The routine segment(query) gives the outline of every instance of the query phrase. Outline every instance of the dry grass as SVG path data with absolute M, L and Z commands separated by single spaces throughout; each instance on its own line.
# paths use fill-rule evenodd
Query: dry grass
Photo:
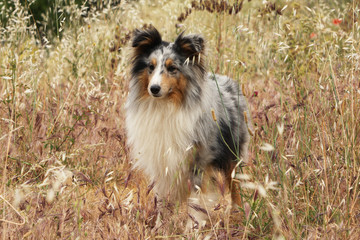
M 229 14 L 229 6 L 240 6 L 240 1 L 227 3 L 223 10 L 207 10 L 207 6 L 221 8 L 221 1 L 203 1 L 197 3 L 198 10 L 188 11 L 192 1 L 143 1 L 125 1 L 115 8 L 105 8 L 104 13 L 90 13 L 84 24 L 79 24 L 81 10 L 71 9 L 73 26 L 63 30 L 63 39 L 41 46 L 35 40 L 36 29 L 27 25 L 28 18 L 19 4 L 11 15 L 9 28 L 0 30 L 0 145 L 1 172 L 0 209 L 0 232 L 3 239 L 142 239 L 155 238 L 222 239 L 319 239 L 359 239 L 360 206 L 359 202 L 360 154 L 360 90 L 359 1 L 344 3 L 340 1 L 327 5 L 325 1 L 269 1 L 277 4 L 270 4 L 260 0 L 244 1 L 237 14 Z M 127 93 L 128 41 L 130 30 L 151 23 L 163 33 L 164 38 L 171 40 L 184 28 L 189 33 L 202 33 L 208 41 L 207 53 L 210 70 L 230 76 L 242 83 L 249 102 L 255 129 L 250 148 L 250 164 L 241 168 L 235 177 L 243 186 L 241 193 L 243 204 L 238 211 L 231 210 L 226 197 L 209 213 L 213 220 L 203 229 L 184 235 L 184 226 L 188 218 L 184 206 L 163 206 L 155 201 L 150 184 L 139 172 L 132 171 L 123 126 L 124 113 L 123 108 Z M 166 214 L 164 220 L 155 226 L 156 215 L 161 207 Z

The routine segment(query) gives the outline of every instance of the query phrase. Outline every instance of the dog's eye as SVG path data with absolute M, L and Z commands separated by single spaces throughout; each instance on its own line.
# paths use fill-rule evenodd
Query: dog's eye
M 177 70 L 177 68 L 173 66 L 170 66 L 167 68 L 168 72 L 173 73 L 175 73 Z
M 152 64 L 149 65 L 149 70 L 152 72 L 155 68 L 156 67 Z

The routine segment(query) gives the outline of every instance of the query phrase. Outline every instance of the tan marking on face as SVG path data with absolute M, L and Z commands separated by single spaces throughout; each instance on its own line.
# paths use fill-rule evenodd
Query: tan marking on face
M 151 74 L 149 74 L 149 69 L 147 68 L 145 68 L 141 74 L 140 74 L 138 78 L 141 83 L 141 92 L 142 98 L 145 98 L 150 96 L 150 95 L 147 89 L 150 82 L 150 78 Z M 157 62 L 155 58 L 152 58 L 150 62 L 156 67 Z
M 154 59 L 151 59 L 151 64 L 154 65 L 155 68 L 157 64 L 157 62 L 156 58 L 152 58 Z
M 142 98 L 146 98 L 150 96 L 147 89 L 149 82 L 149 73 L 147 67 L 146 70 L 145 68 L 141 74 L 140 74 L 138 78 L 141 84 L 141 88 L 140 90 Z
M 167 68 L 172 65 L 173 65 L 173 60 L 169 58 L 165 61 L 165 64 L 166 68 Z
M 168 94 L 168 96 L 169 100 L 173 102 L 174 104 L 179 106 L 181 105 L 185 95 L 185 91 L 187 86 L 187 81 L 184 75 L 179 72 L 175 75 L 173 75 L 164 73 L 162 77 L 162 81 L 161 86 L 163 92 L 164 90 L 164 94 Z

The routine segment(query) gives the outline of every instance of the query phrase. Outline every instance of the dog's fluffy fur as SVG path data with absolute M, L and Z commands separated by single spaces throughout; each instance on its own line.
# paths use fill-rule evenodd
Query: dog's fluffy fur
M 237 83 L 228 77 L 207 73 L 204 64 L 204 39 L 198 35 L 188 35 L 180 34 L 173 43 L 163 41 L 159 33 L 154 27 L 143 30 L 135 30 L 132 42 L 133 54 L 131 61 L 131 70 L 130 89 L 126 107 L 126 125 L 129 147 L 130 145 L 135 167 L 142 170 L 155 184 L 155 192 L 159 197 L 174 200 L 186 200 L 189 196 L 194 199 L 199 191 L 210 195 L 216 192 L 215 183 L 222 179 L 230 186 L 232 170 L 239 158 L 246 158 L 247 148 L 249 139 L 248 128 L 244 118 L 244 112 L 247 112 L 246 102 Z M 237 201 L 236 190 L 232 189 L 232 199 Z M 193 202 L 202 205 L 199 201 Z

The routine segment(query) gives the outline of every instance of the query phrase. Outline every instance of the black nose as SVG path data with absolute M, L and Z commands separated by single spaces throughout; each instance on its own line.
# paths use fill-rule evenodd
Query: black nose
M 156 95 L 157 94 L 159 93 L 161 89 L 160 85 L 152 85 L 150 88 L 151 93 Z

